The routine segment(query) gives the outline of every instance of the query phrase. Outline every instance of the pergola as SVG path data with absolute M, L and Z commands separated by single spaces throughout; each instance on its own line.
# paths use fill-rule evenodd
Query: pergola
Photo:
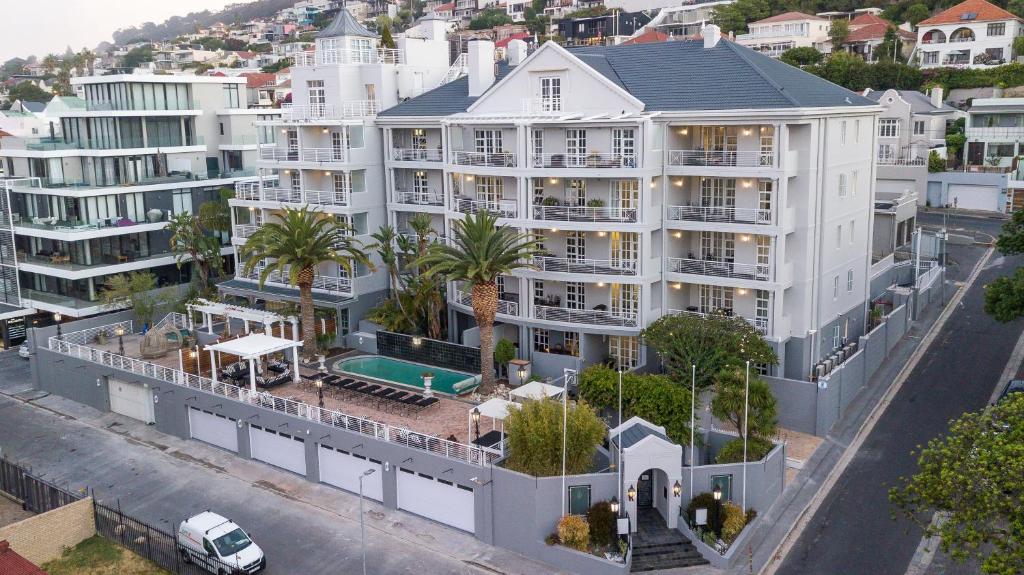
M 504 442 L 501 441 L 504 437 L 504 420 L 508 415 L 511 409 L 518 409 L 520 404 L 496 397 L 488 400 L 474 407 L 469 413 L 469 437 L 471 441 L 473 436 L 472 429 L 474 423 L 479 424 L 479 417 L 487 417 L 491 419 L 492 423 L 492 429 L 490 433 L 497 433 L 497 422 L 501 420 L 500 441 L 502 456 L 504 453 Z M 488 441 L 487 443 L 494 444 Z
M 229 320 L 226 325 L 230 335 L 230 319 L 237 319 L 243 321 L 244 333 L 250 333 L 250 322 L 254 322 L 263 326 L 266 333 L 271 335 L 273 324 L 291 322 L 293 339 L 299 339 L 298 326 L 298 320 L 293 316 L 286 317 L 272 312 L 201 299 L 197 299 L 195 303 L 187 305 L 190 328 L 195 329 L 193 312 L 197 312 L 203 315 L 203 326 L 206 327 L 208 333 L 213 333 L 213 316 L 222 316 Z
M 299 349 L 303 342 L 281 338 L 266 334 L 251 334 L 239 338 L 207 346 L 211 359 L 213 382 L 217 381 L 215 352 L 221 352 L 237 356 L 243 361 L 249 361 L 249 370 L 251 390 L 256 393 L 256 361 L 264 356 L 290 349 L 292 350 L 293 373 L 293 381 L 299 382 Z
M 538 381 L 533 381 L 509 391 L 509 399 L 513 401 L 524 399 L 538 400 L 547 397 L 556 397 L 563 393 L 563 388 Z

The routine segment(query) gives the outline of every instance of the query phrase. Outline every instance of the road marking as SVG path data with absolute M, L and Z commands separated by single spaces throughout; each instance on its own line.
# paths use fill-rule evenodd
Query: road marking
M 976 280 L 995 249 L 991 246 L 975 265 L 963 288 L 955 293 L 936 321 L 928 331 L 908 362 L 901 370 L 882 398 L 874 407 L 858 431 L 854 439 L 844 451 L 836 465 L 826 478 L 819 490 L 804 509 L 800 513 L 797 520 L 776 548 L 768 562 L 761 570 L 761 575 L 773 575 L 784 558 L 801 535 L 856 453 L 913 370 L 930 347 L 947 321 Z

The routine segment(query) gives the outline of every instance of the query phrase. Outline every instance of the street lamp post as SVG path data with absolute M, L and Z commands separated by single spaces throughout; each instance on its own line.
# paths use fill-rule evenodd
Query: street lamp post
M 59 340 L 62 336 L 62 329 L 61 327 L 62 315 L 59 311 L 53 314 L 53 318 L 56 323 L 57 333 L 57 337 Z
M 376 471 L 377 470 L 371 468 L 363 472 L 359 477 L 359 490 L 360 512 L 361 547 L 362 557 L 362 571 L 363 575 L 366 575 L 366 561 L 365 538 L 364 513 L 363 502 L 363 479 Z
M 713 497 L 716 505 L 715 514 L 715 523 L 719 523 L 721 519 L 721 504 L 722 490 L 720 485 L 716 485 L 713 491 Z M 715 525 L 711 525 L 712 530 L 715 531 Z
M 125 331 L 121 325 L 116 328 L 116 333 L 118 337 L 119 349 L 119 355 L 124 356 L 125 354 L 123 338 Z
M 317 389 L 318 399 L 318 405 L 320 409 L 324 409 L 323 388 L 324 383 L 322 378 L 315 379 L 315 385 Z
M 478 441 L 480 436 L 479 429 L 479 422 L 481 415 L 479 408 L 474 408 L 471 413 L 472 420 L 475 428 L 475 436 Z

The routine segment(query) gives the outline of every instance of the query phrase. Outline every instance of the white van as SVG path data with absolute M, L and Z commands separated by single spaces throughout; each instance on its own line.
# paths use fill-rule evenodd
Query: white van
M 210 511 L 205 511 L 182 522 L 177 531 L 177 542 L 179 551 L 186 562 L 193 562 L 218 575 L 230 575 L 234 573 L 254 574 L 264 569 L 267 562 L 262 551 L 239 526 L 226 518 Z

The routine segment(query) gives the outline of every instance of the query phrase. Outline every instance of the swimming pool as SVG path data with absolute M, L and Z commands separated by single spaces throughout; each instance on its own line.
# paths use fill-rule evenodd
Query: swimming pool
M 456 395 L 467 393 L 478 386 L 478 379 L 473 375 L 381 356 L 364 356 L 337 361 L 334 366 L 335 370 L 342 373 L 366 377 L 416 388 L 423 389 L 423 372 L 429 372 L 433 374 L 431 387 L 434 392 Z

